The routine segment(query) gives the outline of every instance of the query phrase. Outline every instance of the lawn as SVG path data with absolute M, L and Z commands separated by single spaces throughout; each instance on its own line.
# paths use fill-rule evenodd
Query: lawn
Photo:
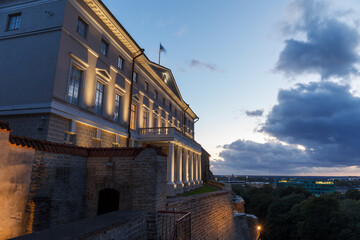
M 182 197 L 190 196 L 200 194 L 216 191 L 218 190 L 217 188 L 210 186 L 206 184 L 202 184 L 204 185 L 202 187 L 180 195 Z

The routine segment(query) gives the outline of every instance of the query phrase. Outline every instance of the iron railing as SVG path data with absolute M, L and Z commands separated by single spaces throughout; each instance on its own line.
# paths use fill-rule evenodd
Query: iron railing
M 161 211 L 158 212 L 158 217 L 160 226 L 161 240 L 191 240 L 191 213 L 189 212 L 162 211 Z

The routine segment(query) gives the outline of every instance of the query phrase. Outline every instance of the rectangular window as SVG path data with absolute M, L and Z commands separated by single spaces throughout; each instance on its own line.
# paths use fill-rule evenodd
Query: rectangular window
M 147 128 L 148 116 L 148 112 L 146 111 L 144 111 L 143 116 L 143 128 Z
M 8 31 L 15 30 L 16 30 L 20 28 L 21 20 L 21 13 L 15 13 L 17 14 L 12 14 L 8 16 L 8 20 L 7 29 Z
M 165 99 L 165 98 L 163 96 L 163 106 L 165 106 L 165 102 L 166 104 Z
M 154 97 L 156 100 L 158 97 L 158 91 L 155 90 Z
M 104 40 L 102 40 L 101 43 L 101 53 L 106 56 L 107 56 L 109 47 L 109 44 Z
M 120 118 L 120 110 L 121 96 L 119 94 L 115 94 L 115 101 L 114 116 L 114 120 L 118 122 Z
M 94 109 L 96 113 L 101 115 L 102 113 L 103 98 L 104 92 L 104 85 L 99 82 L 97 82 L 96 90 L 95 101 L 95 109 Z
M 149 83 L 147 82 L 145 82 L 145 91 L 148 92 L 149 90 Z
M 173 104 L 169 103 L 169 108 L 170 114 L 172 111 L 172 105 Z
M 120 56 L 118 57 L 118 61 L 117 65 L 118 63 L 118 68 L 121 69 L 123 69 L 124 63 L 125 60 Z
M 138 78 L 138 75 L 135 71 L 133 74 L 133 82 L 137 82 Z
M 77 105 L 79 101 L 79 96 L 80 86 L 83 76 L 83 71 L 82 71 L 74 66 L 72 66 L 71 73 L 70 81 L 69 85 L 68 94 L 68 102 L 72 103 Z
M 133 102 L 131 105 L 130 125 L 130 128 L 134 130 L 136 129 L 136 106 Z
M 174 114 L 175 118 L 177 118 L 177 109 L 175 109 L 175 113 Z
M 82 37 L 86 38 L 87 35 L 88 25 L 83 19 L 79 17 L 78 20 L 77 31 Z

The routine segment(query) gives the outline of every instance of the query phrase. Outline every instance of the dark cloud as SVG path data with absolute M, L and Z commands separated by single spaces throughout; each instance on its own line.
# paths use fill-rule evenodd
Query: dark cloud
M 298 84 L 294 88 L 286 90 L 280 90 L 278 96 L 278 104 L 273 107 L 260 131 L 268 134 L 280 141 L 288 143 L 288 146 L 277 142 L 272 142 L 263 144 L 239 140 L 224 146 L 220 155 L 225 161 L 219 161 L 214 164 L 216 168 L 224 168 L 254 171 L 267 169 L 273 172 L 277 169 L 278 173 L 289 174 L 314 168 L 326 168 L 339 167 L 360 166 L 360 98 L 351 94 L 349 86 L 326 81 L 321 82 L 312 82 L 308 84 Z M 298 145 L 304 146 L 307 150 L 299 150 Z
M 353 96 L 349 90 L 349 86 L 345 86 L 330 82 L 314 82 L 307 84 L 298 84 L 295 88 L 288 90 L 281 90 L 278 95 L 278 104 L 273 107 L 261 131 L 266 132 L 271 135 L 282 141 L 294 144 L 300 144 L 304 146 L 308 149 L 312 149 L 311 156 L 318 161 L 318 166 L 343 166 L 360 165 L 360 98 Z
M 295 34 L 305 34 L 306 40 L 297 40 L 293 38 L 285 40 L 285 46 L 280 55 L 275 70 L 279 71 L 291 76 L 307 73 L 317 73 L 321 75 L 322 79 L 326 79 L 330 77 L 344 77 L 353 74 L 359 74 L 355 66 L 359 61 L 359 56 L 357 53 L 357 48 L 360 40 L 358 30 L 328 15 L 327 12 L 328 7 L 325 3 L 308 0 L 295 1 L 291 6 L 293 11 L 297 11 L 299 17 L 296 22 L 285 25 L 284 32 Z
M 190 67 L 194 68 L 198 68 L 200 67 L 208 69 L 212 71 L 217 71 L 218 69 L 218 67 L 214 64 L 207 63 L 194 59 L 192 59 L 188 65 Z
M 212 163 L 216 170 L 225 172 L 238 173 L 258 174 L 261 173 L 268 174 L 269 172 L 278 173 L 294 174 L 302 167 L 311 165 L 310 160 L 306 152 L 302 151 L 291 145 L 284 145 L 278 142 L 258 143 L 250 141 L 238 140 L 230 144 L 223 146 L 223 151 L 218 155 L 226 161 L 217 161 Z
M 253 117 L 262 116 L 264 111 L 265 110 L 259 109 L 258 110 L 248 111 L 245 112 L 247 116 Z

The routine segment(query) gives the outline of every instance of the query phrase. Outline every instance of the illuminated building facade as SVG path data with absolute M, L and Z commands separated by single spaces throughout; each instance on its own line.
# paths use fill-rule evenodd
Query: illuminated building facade
M 201 147 L 194 139 L 195 123 L 199 118 L 183 99 L 170 69 L 157 64 L 149 60 L 140 47 L 100 0 L 6 0 L 0 2 L 0 22 L 5 23 L 0 26 L 0 67 L 2 87 L 0 91 L 0 119 L 10 122 L 14 134 L 59 143 L 65 143 L 88 147 L 138 147 L 150 144 L 160 147 L 167 153 L 167 169 L 168 195 L 172 196 L 202 185 Z
M 275 180 L 275 187 L 286 187 L 291 186 L 295 187 L 299 186 L 304 188 L 316 196 L 323 194 L 333 193 L 335 190 L 335 186 L 334 182 L 330 181 L 307 180 L 305 179 L 293 179 L 287 180 L 281 179 L 283 180 Z

